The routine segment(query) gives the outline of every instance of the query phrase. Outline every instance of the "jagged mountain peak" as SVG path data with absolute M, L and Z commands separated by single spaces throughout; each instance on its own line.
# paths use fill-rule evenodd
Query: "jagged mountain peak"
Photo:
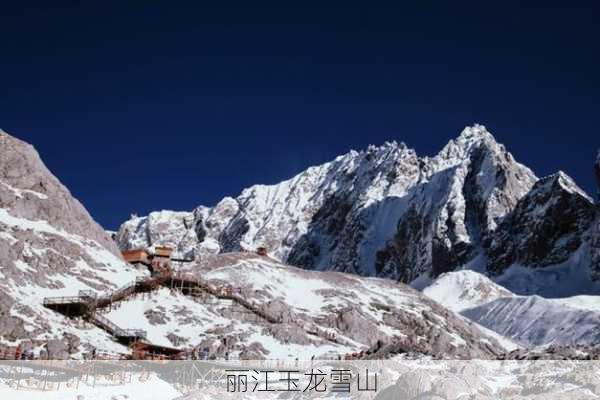
M 472 153 L 476 151 L 482 151 L 491 155 L 500 161 L 508 163 L 513 163 L 518 164 L 520 168 L 525 169 L 531 176 L 535 178 L 533 172 L 523 165 L 518 163 L 504 145 L 498 141 L 495 137 L 485 126 L 475 123 L 474 125 L 465 127 L 461 133 L 456 139 L 450 140 L 448 144 L 442 149 L 438 155 L 443 157 L 449 153 L 457 155 L 462 159 L 472 157 Z
M 482 125 L 475 124 L 471 126 L 466 126 L 457 139 L 452 139 L 436 156 L 423 158 L 423 169 L 422 180 L 427 181 L 441 172 L 449 170 L 456 170 L 458 179 L 465 182 L 471 181 L 481 188 L 482 200 L 497 210 L 488 216 L 487 224 L 493 228 L 496 224 L 496 220 L 504 215 L 515 205 L 515 201 L 524 195 L 533 185 L 537 179 L 536 175 L 527 167 L 517 162 L 509 151 Z M 508 194 L 497 199 L 498 189 Z M 477 173 L 466 180 L 469 170 Z
M 596 213 L 593 201 L 566 173 L 560 171 L 554 174 L 541 178 L 525 196 L 521 198 L 508 216 L 503 220 L 494 237 L 485 243 L 488 260 L 488 270 L 497 275 L 503 273 L 512 265 L 525 265 L 538 268 L 560 265 L 562 270 L 555 270 L 557 276 L 564 275 L 566 280 L 580 279 L 582 285 L 593 287 L 592 283 L 587 282 L 590 265 L 582 264 L 582 260 L 588 259 L 587 254 L 590 250 L 590 237 L 589 232 Z M 508 279 L 505 284 L 509 286 L 516 284 L 520 293 L 531 294 L 529 287 L 536 286 L 535 281 L 523 287 L 521 281 Z M 565 281 L 547 292 L 571 294 L 572 287 Z
M 363 275 L 387 277 L 406 282 L 426 280 L 465 266 L 476 268 L 499 279 L 511 266 L 541 268 L 559 265 L 569 268 L 574 265 L 586 275 L 590 251 L 600 254 L 593 246 L 600 248 L 597 230 L 590 233 L 590 223 L 599 221 L 597 207 L 564 171 L 539 180 L 529 168 L 517 162 L 508 150 L 483 125 L 467 126 L 434 157 L 422 157 L 401 142 L 391 141 L 359 151 L 353 150 L 327 163 L 312 167 L 290 179 L 274 185 L 254 185 L 235 198 L 226 198 L 214 207 L 199 207 L 192 213 L 172 216 L 171 221 L 154 216 L 124 223 L 118 235 L 119 245 L 123 248 L 164 243 L 173 246 L 182 254 L 197 256 L 266 246 L 273 257 L 307 269 L 330 269 Z M 592 271 L 600 270 L 599 257 L 592 255 Z M 520 293 L 529 289 L 518 283 L 513 291 Z
M 561 170 L 555 173 L 542 178 L 537 182 L 533 189 L 534 190 L 555 190 L 559 188 L 573 194 L 577 194 L 592 203 L 594 202 L 592 198 L 581 188 L 574 181 L 568 174 Z
M 390 152 L 396 152 L 399 154 L 416 154 L 416 151 L 414 149 L 410 148 L 403 142 L 399 142 L 395 140 L 387 141 L 380 145 L 369 145 L 366 150 L 361 151 L 357 154 L 376 154 L 383 155 L 387 156 Z
M 457 141 L 470 141 L 489 140 L 495 142 L 496 140 L 492 133 L 491 134 L 487 128 L 484 125 L 477 123 L 472 124 L 474 125 L 466 126 L 460 134 Z
M 489 132 L 485 126 L 477 123 L 470 126 L 466 126 L 461 132 L 457 138 L 450 141 L 464 148 L 468 149 L 476 145 L 483 143 L 490 145 L 497 145 L 498 143 L 496 139 L 491 132 Z
M 465 127 L 457 138 L 450 140 L 438 154 L 436 157 L 449 158 L 465 158 L 473 148 L 483 145 L 489 148 L 496 149 L 505 148 L 499 144 L 493 134 L 488 131 L 485 126 L 475 123 L 474 125 Z
M 307 171 L 314 169 L 321 169 L 329 167 L 333 170 L 341 171 L 346 173 L 360 169 L 375 168 L 381 168 L 382 166 L 389 165 L 396 161 L 406 159 L 417 164 L 418 156 L 415 150 L 409 147 L 403 142 L 393 141 L 387 141 L 380 145 L 369 145 L 366 149 L 358 151 L 352 150 L 345 154 L 338 156 L 333 161 L 307 169 Z
M 481 239 L 494 230 L 499 219 L 503 218 L 530 189 L 537 179 L 529 169 L 517 162 L 484 126 L 476 124 L 468 127 L 434 157 L 422 157 L 402 142 L 391 141 L 359 151 L 352 150 L 324 164 L 311 167 L 289 179 L 273 185 L 255 185 L 246 189 L 235 199 L 226 198 L 214 207 L 197 207 L 190 224 L 189 216 L 173 215 L 170 227 L 164 225 L 157 216 L 125 223 L 119 232 L 118 241 L 122 248 L 160 242 L 174 246 L 180 253 L 201 255 L 207 252 L 225 252 L 260 246 L 267 246 L 274 257 L 310 269 L 332 269 L 368 275 L 388 276 L 408 282 L 424 273 L 438 274 L 452 269 L 474 257 L 479 251 Z

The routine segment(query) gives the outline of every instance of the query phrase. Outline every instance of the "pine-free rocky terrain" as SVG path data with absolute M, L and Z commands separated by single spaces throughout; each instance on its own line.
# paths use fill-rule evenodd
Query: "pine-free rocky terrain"
M 422 287 L 441 274 L 459 268 L 468 268 L 491 276 L 509 289 L 520 294 L 569 295 L 597 292 L 597 276 L 600 271 L 598 237 L 598 208 L 591 197 L 562 171 L 539 180 L 529 168 L 521 164 L 480 124 L 464 129 L 457 139 L 450 141 L 435 157 L 420 157 L 403 143 L 392 142 L 360 152 L 352 151 L 328 163 L 310 168 L 289 180 L 273 185 L 257 185 L 246 189 L 236 198 L 227 197 L 213 207 L 200 206 L 190 212 L 157 211 L 143 217 L 135 217 L 124 223 L 116 235 L 120 249 L 126 249 L 163 244 L 173 245 L 182 256 L 195 256 L 264 246 L 279 260 L 308 270 L 331 270 L 387 278 Z
M 440 358 L 526 358 L 532 354 L 595 354 L 600 332 L 600 206 L 562 171 L 541 179 L 514 158 L 482 125 L 473 125 L 449 142 L 435 157 L 422 157 L 402 143 L 391 142 L 359 152 L 352 151 L 276 185 L 257 185 L 244 190 L 238 197 L 227 197 L 212 207 L 200 206 L 191 211 L 159 211 L 125 221 L 112 239 L 46 167 L 33 147 L 0 130 L 0 346 L 20 346 L 56 358 L 81 358 L 92 349 L 117 354 L 128 354 L 128 347 L 96 323 L 62 315 L 43 305 L 46 297 L 77 296 L 81 290 L 105 296 L 149 277 L 148 269 L 124 262 L 120 251 L 142 248 L 173 247 L 175 257 L 194 261 L 172 264 L 176 274 L 198 282 L 199 295 L 164 282 L 142 294 L 124 296 L 96 313 L 121 329 L 142 329 L 151 344 L 179 349 L 204 348 L 217 358 L 336 358 L 362 351 L 365 357 L 390 357 L 400 354 Z M 600 186 L 600 154 L 594 167 Z M 255 254 L 258 247 L 266 247 L 269 256 Z M 235 295 L 219 296 L 217 292 L 224 288 Z

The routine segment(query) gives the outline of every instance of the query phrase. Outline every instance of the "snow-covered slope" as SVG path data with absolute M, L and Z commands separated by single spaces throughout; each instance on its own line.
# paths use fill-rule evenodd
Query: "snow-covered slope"
M 482 241 L 494 232 L 500 222 L 529 191 L 537 179 L 529 169 L 515 161 L 508 151 L 480 124 L 464 130 L 456 140 L 452 140 L 434 157 L 421 157 L 402 143 L 392 142 L 360 152 L 352 151 L 328 163 L 310 168 L 289 180 L 273 185 L 257 185 L 245 190 L 236 198 L 226 198 L 214 207 L 199 207 L 190 213 L 160 212 L 135 218 L 123 224 L 116 239 L 122 249 L 159 244 L 173 245 L 184 255 L 236 250 L 246 247 L 266 246 L 274 257 L 308 269 L 330 269 L 370 276 L 383 276 L 409 282 L 423 274 L 436 276 L 475 259 L 482 251 Z
M 556 345 L 563 346 L 600 344 L 600 326 L 595 325 L 600 317 L 600 296 L 580 296 L 546 299 L 539 296 L 518 296 L 495 283 L 489 278 L 473 271 L 463 270 L 444 274 L 423 289 L 422 292 L 436 301 L 472 320 L 480 325 L 525 347 Z M 504 343 L 505 348 L 511 344 Z
M 257 356 L 267 358 L 274 354 L 285 356 L 292 353 L 289 346 L 295 346 L 295 351 L 305 355 L 307 350 L 317 355 L 334 352 L 341 353 L 350 350 L 365 350 L 379 343 L 393 343 L 409 338 L 417 342 L 420 350 L 440 357 L 486 357 L 502 348 L 495 339 L 481 332 L 476 325 L 452 312 L 405 285 L 384 279 L 359 277 L 355 275 L 336 272 L 321 272 L 309 271 L 285 265 L 267 257 L 262 257 L 249 253 L 231 253 L 206 257 L 200 264 L 187 264 L 181 267 L 183 273 L 189 273 L 217 287 L 231 287 L 233 291 L 257 306 L 264 313 L 282 321 L 274 324 L 259 320 L 246 320 L 243 314 L 229 316 L 221 310 L 220 315 L 230 318 L 229 322 L 216 318 L 211 321 L 222 326 L 212 337 L 225 334 L 231 336 L 227 343 L 241 343 L 257 349 L 262 342 L 264 349 Z M 335 335 L 337 344 L 326 339 L 327 333 Z M 225 350 L 232 354 L 241 351 L 238 347 Z M 298 349 L 303 346 L 307 346 L 305 350 Z
M 287 327 L 278 327 L 274 329 L 267 324 L 263 324 L 248 315 L 242 313 L 240 308 L 235 308 L 231 301 L 198 302 L 188 296 L 162 288 L 155 292 L 118 303 L 118 307 L 105 314 L 108 319 L 124 329 L 143 329 L 148 333 L 147 340 L 156 345 L 186 349 L 194 347 L 209 348 L 210 354 L 220 357 L 254 359 L 268 358 L 273 359 L 292 358 L 309 359 L 313 356 L 323 357 L 358 351 L 365 346 L 350 340 L 345 343 L 335 343 L 300 330 L 293 332 Z
M 502 281 L 517 293 L 535 293 L 537 286 L 524 287 L 519 275 L 521 270 L 562 268 L 562 273 L 586 282 L 585 293 L 599 292 L 600 286 L 595 282 L 600 274 L 600 234 L 594 234 L 593 222 L 599 213 L 591 198 L 562 172 L 540 180 L 526 167 L 516 162 L 510 153 L 481 124 L 465 128 L 457 139 L 451 141 L 434 157 L 420 157 L 403 143 L 392 142 L 360 152 L 352 151 L 328 163 L 310 168 L 289 180 L 273 185 L 256 185 L 244 190 L 237 198 L 226 198 L 213 207 L 201 206 L 191 212 L 162 211 L 131 219 L 122 225 L 116 240 L 122 249 L 162 244 L 175 246 L 181 255 L 201 257 L 206 254 L 266 246 L 272 256 L 291 264 L 314 270 L 332 269 L 361 275 L 386 277 L 406 282 L 427 281 L 445 272 L 466 267 L 498 276 L 508 274 Z M 563 295 L 575 295 L 577 291 L 567 292 L 563 283 L 555 283 L 563 286 Z
M 467 270 L 446 273 L 441 275 L 431 284 L 422 290 L 425 295 L 456 312 L 460 312 L 466 309 L 475 307 L 503 297 L 513 297 L 514 294 L 501 286 L 497 285 L 488 278 L 483 275 L 473 271 Z
M 442 307 L 413 289 L 394 281 L 330 272 L 307 271 L 282 264 L 273 259 L 249 253 L 211 254 L 210 241 L 203 241 L 206 252 L 199 262 L 179 265 L 176 273 L 195 277 L 213 288 L 229 287 L 255 310 L 229 300 L 192 297 L 164 287 L 143 296 L 129 297 L 113 304 L 112 308 L 97 309 L 97 314 L 121 328 L 145 329 L 152 344 L 185 348 L 194 346 L 209 347 L 213 355 L 250 358 L 305 357 L 347 353 L 367 349 L 379 343 L 392 343 L 410 337 L 422 352 L 442 357 L 490 357 L 504 350 L 494 339 L 484 334 L 470 321 Z M 89 347 L 116 352 L 126 352 L 125 348 L 99 329 L 81 321 L 70 320 L 42 306 L 44 297 L 76 296 L 81 289 L 107 294 L 149 273 L 125 263 L 107 234 L 44 166 L 32 147 L 2 132 L 0 139 L 0 259 L 2 263 L 0 286 L 0 337 L 3 343 L 38 348 L 46 344 L 51 357 L 79 357 Z M 166 235 L 187 227 L 187 215 L 166 212 L 146 220 Z M 212 209 L 213 213 L 227 213 L 226 207 Z M 181 226 L 171 224 L 173 216 L 181 222 Z
M 579 345 L 600 345 L 600 311 L 591 311 L 564 305 L 573 302 L 572 300 L 562 300 L 563 304 L 537 296 L 519 296 L 502 298 L 474 308 L 464 310 L 462 314 L 476 322 L 527 347 L 537 346 L 558 345 L 568 346 Z
M 582 245 L 586 245 L 587 236 L 594 218 L 595 210 L 593 200 L 563 172 L 558 173 L 539 180 L 525 197 L 521 199 L 508 217 L 503 220 L 497 234 L 487 243 L 487 252 L 490 257 L 489 269 L 497 274 L 503 272 L 507 267 L 516 263 L 533 267 L 542 267 L 562 263 L 569 259 Z
M 154 344 L 168 347 L 209 349 L 209 355 L 221 358 L 269 359 L 326 357 L 338 359 L 346 354 L 397 343 L 412 343 L 406 350 L 444 358 L 487 358 L 514 348 L 491 332 L 482 331 L 476 324 L 446 309 L 406 286 L 392 281 L 374 278 L 363 278 L 343 273 L 308 271 L 285 265 L 268 258 L 248 253 L 229 253 L 205 258 L 201 264 L 188 264 L 178 268 L 176 275 L 199 280 L 212 288 L 226 288 L 259 311 L 252 312 L 235 301 L 205 295 L 198 297 L 183 295 L 179 289 L 162 288 L 148 294 L 140 295 L 120 301 L 102 315 L 123 329 L 143 329 L 148 333 L 147 340 Z
M 555 298 L 550 300 L 555 303 L 560 304 L 576 309 L 587 311 L 600 312 L 600 296 L 580 295 L 581 296 L 576 296 L 564 298 Z
M 590 244 L 591 254 L 592 276 L 596 280 L 600 279 L 600 202 L 596 202 L 596 217 L 592 227 Z M 600 149 L 598 152 L 594 167 L 595 171 L 597 186 L 598 184 L 597 195 L 598 199 L 600 199 Z
M 78 290 L 108 291 L 135 279 L 135 272 L 121 259 L 119 250 L 99 225 L 95 223 L 83 207 L 47 169 L 31 146 L 0 131 L 0 342 L 6 343 L 25 338 L 50 341 L 49 350 L 55 355 L 64 356 L 70 352 L 78 352 L 80 342 L 114 350 L 123 350 L 121 346 L 116 344 L 102 331 L 96 328 L 76 326 L 69 321 L 44 308 L 42 304 L 44 296 L 60 296 L 76 294 Z

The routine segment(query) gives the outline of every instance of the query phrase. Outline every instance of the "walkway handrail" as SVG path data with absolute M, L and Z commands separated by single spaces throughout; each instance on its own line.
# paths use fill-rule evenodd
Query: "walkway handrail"
M 82 298 L 87 298 L 94 299 L 94 300 L 98 297 L 97 293 L 91 290 L 80 290 L 79 293 L 79 297 Z
M 133 337 L 145 339 L 147 338 L 147 333 L 145 330 L 137 329 L 121 329 L 126 337 Z
M 94 322 L 102 326 L 106 330 L 112 333 L 114 336 L 119 337 L 146 338 L 148 333 L 144 330 L 138 329 L 125 329 L 121 328 L 114 323 L 108 319 L 100 315 L 94 315 L 92 318 Z
M 172 279 L 178 280 L 196 285 L 202 289 L 215 296 L 222 299 L 229 299 L 234 301 L 246 308 L 255 314 L 272 323 L 281 323 L 281 319 L 273 316 L 259 309 L 252 303 L 248 301 L 239 295 L 236 294 L 232 291 L 226 291 L 222 292 L 207 283 L 202 281 L 201 278 L 195 275 L 187 273 L 187 274 L 178 273 L 178 274 L 173 275 Z
M 44 298 L 43 303 L 43 305 L 64 304 L 75 303 L 80 303 L 84 304 L 88 302 L 83 298 L 79 296 L 65 296 L 63 297 L 50 297 Z
M 122 293 L 126 293 L 128 291 L 132 289 L 135 289 L 136 281 L 138 280 L 134 280 L 127 283 L 114 291 L 110 294 L 110 297 L 114 297 Z
M 118 336 L 125 336 L 127 335 L 123 334 L 123 329 L 117 326 L 117 325 L 106 318 L 98 314 L 97 314 L 92 317 L 93 321 L 102 326 L 106 330 L 112 333 L 113 335 Z
M 17 355 L 17 347 L 0 347 L 0 360 L 15 360 Z

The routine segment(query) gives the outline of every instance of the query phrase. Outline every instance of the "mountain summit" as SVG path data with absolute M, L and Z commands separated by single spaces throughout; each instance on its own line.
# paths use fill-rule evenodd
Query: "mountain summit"
M 124 261 L 115 244 L 80 204 L 43 164 L 33 147 L 4 133 L 0 134 L 0 350 L 17 358 L 16 346 L 41 359 L 81 358 L 97 350 L 110 358 L 134 357 L 127 345 L 136 340 L 164 352 L 188 354 L 194 349 L 205 349 L 207 356 L 223 358 L 270 359 L 329 357 L 333 359 L 385 345 L 392 345 L 398 350 L 443 358 L 490 358 L 506 351 L 494 337 L 481 332 L 476 325 L 450 311 L 402 283 L 334 272 L 318 272 L 299 269 L 253 253 L 205 254 L 194 262 L 156 270 L 150 266 L 129 264 Z M 219 208 L 198 210 L 189 222 L 186 214 L 159 213 L 152 226 L 161 234 L 189 234 L 188 225 L 178 226 L 177 221 L 188 224 L 209 214 L 214 221 L 212 225 L 207 218 L 192 232 L 197 247 L 203 251 L 215 251 L 219 245 L 214 235 L 219 229 L 225 233 L 227 226 L 218 227 L 216 223 L 238 217 L 227 208 L 241 200 L 225 200 Z M 194 285 L 194 290 L 185 290 L 173 282 Z M 263 194 L 259 189 L 247 193 L 251 197 Z
M 312 167 L 290 179 L 274 185 L 256 185 L 246 189 L 236 198 L 227 197 L 213 207 L 201 206 L 190 212 L 159 211 L 144 217 L 133 218 L 122 225 L 117 235 L 118 245 L 123 249 L 162 244 L 172 246 L 183 256 L 201 258 L 209 254 L 265 246 L 277 259 L 308 269 L 320 270 L 329 269 L 362 275 L 392 278 L 415 285 L 464 265 L 499 277 L 514 267 L 546 267 L 551 265 L 577 263 L 578 272 L 591 278 L 589 271 L 599 267 L 581 261 L 590 250 L 590 229 L 595 211 L 593 201 L 564 173 L 540 181 L 530 169 L 515 160 L 484 126 L 476 124 L 466 128 L 434 157 L 421 157 L 403 143 L 390 142 L 358 152 L 352 151 L 320 166 Z M 543 215 L 530 236 L 530 226 L 521 222 Z

